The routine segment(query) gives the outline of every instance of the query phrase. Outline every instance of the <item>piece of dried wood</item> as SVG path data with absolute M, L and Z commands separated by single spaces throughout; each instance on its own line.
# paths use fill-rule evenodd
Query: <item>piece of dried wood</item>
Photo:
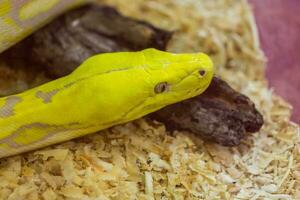
M 164 123 L 169 130 L 187 130 L 206 139 L 216 142 L 225 146 L 235 146 L 239 144 L 243 138 L 247 136 L 247 133 L 253 133 L 259 131 L 263 124 L 263 117 L 257 110 L 253 102 L 249 98 L 233 89 L 224 81 L 219 78 L 214 77 L 208 89 L 202 94 L 194 98 L 183 101 L 173 105 L 168 106 L 150 115 L 150 118 Z
M 18 59 L 26 60 L 27 65 L 37 65 L 47 69 L 48 73 L 54 77 L 58 77 L 66 75 L 72 72 L 82 61 L 91 56 L 99 53 L 121 51 L 136 51 L 145 49 L 150 47 L 162 50 L 166 49 L 167 43 L 172 36 L 172 32 L 157 28 L 146 22 L 137 20 L 123 16 L 116 10 L 111 7 L 96 5 L 87 5 L 71 11 L 70 11 L 59 17 L 55 20 L 5 52 L 5 57 L 8 57 L 10 61 L 14 61 Z

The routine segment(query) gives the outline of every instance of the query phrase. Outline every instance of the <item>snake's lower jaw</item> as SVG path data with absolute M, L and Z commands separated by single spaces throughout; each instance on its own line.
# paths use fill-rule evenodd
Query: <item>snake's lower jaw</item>
M 171 94 L 175 100 L 174 101 L 176 102 L 170 102 L 173 103 L 179 102 L 196 96 L 197 96 L 201 94 L 208 88 L 210 83 L 211 83 L 212 78 L 208 77 L 205 77 L 207 78 L 203 81 L 201 81 L 197 80 L 193 82 L 195 83 L 189 83 L 187 84 L 191 86 L 188 88 L 186 88 L 180 91 L 181 90 L 177 90 L 171 93 Z M 212 77 L 212 75 L 210 76 Z

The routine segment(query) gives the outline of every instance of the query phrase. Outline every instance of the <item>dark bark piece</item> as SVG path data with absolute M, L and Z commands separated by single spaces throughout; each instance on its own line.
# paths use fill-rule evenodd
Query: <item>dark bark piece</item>
M 88 5 L 68 12 L 36 32 L 26 39 L 4 53 L 12 60 L 17 59 L 26 59 L 27 64 L 46 67 L 49 73 L 54 77 L 60 77 L 69 74 L 87 58 L 91 56 L 99 53 L 121 51 L 136 51 L 151 47 L 164 50 L 173 33 L 171 32 L 157 28 L 148 23 L 123 16 L 114 9 L 110 7 L 97 5 Z
M 224 81 L 216 77 L 214 77 L 210 86 L 203 94 L 191 99 L 172 105 L 166 107 L 161 110 L 149 115 L 150 118 L 166 124 L 168 130 L 188 130 L 208 140 L 216 142 L 225 146 L 235 146 L 239 144 L 244 137 L 246 137 L 248 132 L 251 133 L 256 132 L 263 126 L 263 117 L 256 109 L 254 103 L 247 97 L 234 90 Z
M 62 76 L 71 72 L 88 57 L 98 53 L 118 51 L 135 51 L 150 47 L 165 50 L 168 42 L 171 36 L 170 32 L 158 29 L 147 23 L 124 17 L 112 8 L 92 5 L 71 11 L 60 17 L 8 51 L 5 56 L 12 58 L 22 58 L 16 60 L 22 60 L 28 64 L 24 65 L 29 67 L 28 63 L 34 63 L 47 68 L 56 78 Z M 225 82 L 215 77 L 207 90 L 202 95 L 167 107 L 148 116 L 147 118 L 158 121 L 163 122 L 170 131 L 177 130 L 188 130 L 203 138 L 213 141 L 226 146 L 234 146 L 239 144 L 242 139 L 250 133 L 258 131 L 261 127 L 263 123 L 263 119 L 260 113 L 256 110 L 254 105 L 250 99 L 234 90 Z

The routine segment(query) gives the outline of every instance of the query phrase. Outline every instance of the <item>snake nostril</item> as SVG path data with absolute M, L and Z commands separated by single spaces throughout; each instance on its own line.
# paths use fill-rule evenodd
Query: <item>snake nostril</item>
M 206 72 L 205 70 L 199 70 L 199 73 L 201 77 L 205 76 Z

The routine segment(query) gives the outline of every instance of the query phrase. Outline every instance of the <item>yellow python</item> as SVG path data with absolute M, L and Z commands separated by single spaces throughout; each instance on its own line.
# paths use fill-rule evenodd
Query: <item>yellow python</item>
M 213 76 L 213 64 L 209 57 L 203 53 L 181 54 L 174 54 L 151 49 L 147 49 L 139 52 L 108 53 L 94 56 L 88 59 L 71 74 L 64 77 L 19 94 L 0 98 L 0 158 L 24 152 L 78 137 L 139 118 L 165 106 L 200 94 L 207 88 Z M 4 3 L 10 1 L 0 1 L 0 5 Z

